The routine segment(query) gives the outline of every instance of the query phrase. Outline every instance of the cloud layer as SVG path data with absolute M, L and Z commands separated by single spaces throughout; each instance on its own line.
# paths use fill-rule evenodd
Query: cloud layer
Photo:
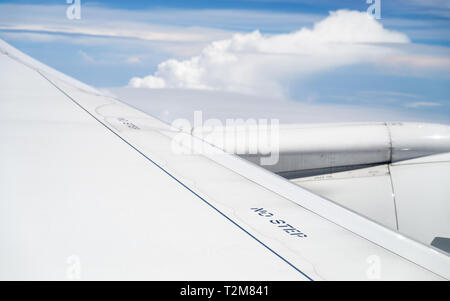
M 286 87 L 289 81 L 320 72 L 343 66 L 354 64 L 381 62 L 394 55 L 400 55 L 401 51 L 391 45 L 409 43 L 409 38 L 404 34 L 386 29 L 379 23 L 363 12 L 344 10 L 338 10 L 319 22 L 315 23 L 312 29 L 306 28 L 287 34 L 264 35 L 257 31 L 246 34 L 236 34 L 230 39 L 213 42 L 202 50 L 201 54 L 186 60 L 178 60 L 172 59 L 162 62 L 154 74 L 142 78 L 136 77 L 132 78 L 128 84 L 132 87 L 159 88 L 181 88 L 230 91 L 252 94 L 279 96 L 286 94 Z
M 194 112 L 201 109 L 204 120 L 213 118 L 225 123 L 227 119 L 266 119 L 277 118 L 282 124 L 291 123 L 322 123 L 345 122 L 416 121 L 449 123 L 449 116 L 445 114 L 437 115 L 422 115 L 420 110 L 434 105 L 418 99 L 416 103 L 412 103 L 404 108 L 397 106 L 374 107 L 357 104 L 342 104 L 298 102 L 261 96 L 246 95 L 230 92 L 201 90 L 173 89 L 144 89 L 122 88 L 109 88 L 109 92 L 122 101 L 147 113 L 155 116 L 170 123 L 179 118 L 187 119 L 193 124 Z

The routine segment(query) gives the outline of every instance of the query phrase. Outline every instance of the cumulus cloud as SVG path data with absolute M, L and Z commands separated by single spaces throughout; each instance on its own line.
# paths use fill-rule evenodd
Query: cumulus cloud
M 389 46 L 393 43 L 410 43 L 409 38 L 404 34 L 386 29 L 377 21 L 367 16 L 366 12 L 339 10 L 331 13 L 328 17 L 314 24 L 313 28 L 303 28 L 295 32 L 286 34 L 264 35 L 257 31 L 246 34 L 236 34 L 230 39 L 213 42 L 209 45 L 198 55 L 186 60 L 181 60 L 170 59 L 159 64 L 157 70 L 154 74 L 141 78 L 135 77 L 130 80 L 129 86 L 134 87 L 157 88 L 180 88 L 229 91 L 276 96 L 285 95 L 287 83 L 294 78 L 298 79 L 306 76 L 338 67 L 352 64 L 377 62 L 400 52 L 397 48 Z

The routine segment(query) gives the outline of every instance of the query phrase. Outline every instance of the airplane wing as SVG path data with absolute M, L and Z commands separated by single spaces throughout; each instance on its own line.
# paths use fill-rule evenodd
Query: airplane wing
M 72 279 L 95 280 L 292 280 L 437 280 L 450 279 L 450 259 L 446 254 L 404 236 L 304 189 L 235 155 L 229 154 L 193 136 L 198 145 L 210 152 L 173 153 L 174 136 L 191 135 L 126 105 L 118 100 L 72 79 L 30 58 L 2 41 L 0 45 L 0 222 L 0 280 L 57 280 Z

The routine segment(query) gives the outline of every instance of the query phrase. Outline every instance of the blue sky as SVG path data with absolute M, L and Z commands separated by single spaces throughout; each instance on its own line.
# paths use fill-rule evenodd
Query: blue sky
M 328 0 L 244 1 L 169 1 L 81 1 L 82 20 L 67 20 L 65 12 L 68 6 L 64 0 L 40 1 L 20 1 L 0 1 L 0 37 L 17 48 L 48 65 L 89 84 L 99 87 L 127 86 L 133 77 L 142 78 L 151 75 L 168 85 L 189 85 L 192 81 L 173 83 L 173 76 L 166 72 L 178 72 L 170 68 L 159 68 L 158 64 L 174 58 L 181 69 L 185 61 L 197 56 L 214 41 L 231 39 L 236 34 L 249 34 L 258 29 L 263 37 L 257 37 L 264 46 L 272 40 L 264 37 L 288 34 L 304 28 L 311 29 L 317 23 L 329 17 L 329 12 L 344 9 L 364 12 L 369 5 L 365 0 L 339 1 Z M 281 91 L 279 96 L 302 102 L 326 103 L 394 108 L 440 120 L 450 120 L 450 2 L 443 0 L 381 0 L 381 23 L 386 31 L 395 31 L 407 38 L 409 42 L 378 47 L 374 53 L 378 60 L 344 58 L 345 63 L 340 63 L 338 58 L 327 67 L 317 65 L 301 67 L 301 60 L 296 60 L 298 72 L 277 67 L 276 63 L 268 64 L 268 70 L 253 66 L 256 71 L 248 76 L 257 76 L 248 85 L 265 80 L 256 74 L 262 71 L 269 72 L 275 67 L 278 78 L 272 85 Z M 218 89 L 240 89 L 228 81 L 214 86 L 209 81 L 204 87 Z M 251 55 L 239 54 L 244 63 L 254 60 L 262 64 L 260 52 Z M 220 72 L 217 66 L 210 66 L 212 72 Z M 383 57 L 386 51 L 394 53 Z M 327 53 L 325 60 L 334 54 Z M 258 85 L 249 91 L 258 90 Z

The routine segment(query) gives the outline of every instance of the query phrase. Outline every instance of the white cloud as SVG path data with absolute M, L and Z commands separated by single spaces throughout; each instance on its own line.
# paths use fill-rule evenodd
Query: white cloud
M 36 5 L 14 4 L 0 4 L 0 30 L 20 32 L 24 31 L 60 35 L 65 34 L 70 35 L 95 37 L 134 39 L 145 41 L 180 43 L 209 42 L 219 39 L 229 38 L 233 33 L 243 30 L 247 31 L 262 27 L 274 30 L 288 30 L 297 26 L 310 24 L 321 17 L 316 14 L 290 13 L 281 13 L 244 10 L 181 9 L 152 9 L 134 10 L 106 8 L 93 3 L 83 3 L 81 9 L 83 14 L 80 20 L 67 20 L 65 12 L 68 5 Z
M 399 106 L 380 107 L 364 106 L 356 104 L 341 104 L 309 103 L 262 96 L 245 95 L 231 92 L 181 89 L 144 89 L 122 88 L 109 88 L 110 94 L 131 105 L 147 113 L 158 117 L 170 123 L 178 118 L 188 119 L 193 123 L 194 111 L 201 109 L 204 119 L 215 118 L 225 123 L 228 118 L 239 119 L 257 119 L 261 118 L 268 119 L 274 118 L 279 119 L 280 123 L 331 123 L 336 122 L 405 121 L 441 122 L 448 123 L 448 115 L 436 116 L 423 116 L 419 110 L 410 110 L 406 111 Z
M 399 66 L 400 67 L 408 66 L 412 68 L 429 69 L 445 69 L 450 70 L 450 58 L 441 56 L 419 55 L 405 54 L 398 55 L 387 57 L 383 63 L 391 65 L 393 67 Z
M 127 57 L 125 60 L 126 63 L 133 64 L 141 63 L 142 62 L 140 57 L 134 56 L 130 56 L 132 57 Z
M 85 51 L 79 50 L 78 53 L 84 60 L 90 63 L 94 63 L 96 62 L 94 58 L 87 54 Z
M 375 20 L 368 17 L 365 12 L 341 10 L 332 13 L 323 20 L 314 24 L 312 30 L 305 27 L 298 31 L 287 34 L 264 35 L 257 31 L 247 34 L 236 34 L 230 39 L 213 42 L 202 50 L 201 54 L 182 61 L 171 59 L 161 63 L 154 74 L 141 78 L 131 78 L 129 85 L 133 87 L 162 88 L 182 88 L 233 91 L 254 94 L 277 96 L 285 95 L 285 83 L 294 78 L 298 78 L 342 66 L 360 63 L 373 63 L 400 52 L 397 48 L 388 46 L 393 43 L 410 43 L 409 38 L 404 34 L 388 30 Z
M 139 28 L 139 24 L 133 24 L 127 23 L 125 27 L 119 25 L 121 24 L 111 23 L 110 22 L 109 27 L 88 26 L 84 25 L 80 26 L 63 26 L 63 27 L 44 25 L 37 25 L 33 24 L 29 25 L 24 24 L 16 25 L 0 26 L 0 29 L 5 30 L 19 31 L 42 32 L 61 34 L 78 34 L 92 36 L 114 37 L 131 38 L 153 41 L 174 41 L 178 42 L 183 41 L 187 42 L 207 40 L 208 38 L 205 34 L 199 31 L 195 33 L 185 29 L 184 32 L 170 32 L 169 30 L 161 28 L 155 28 L 156 26 L 144 28 Z M 129 29 L 122 29 L 124 28 L 131 28 Z
M 143 79 L 136 77 L 132 78 L 130 81 L 129 85 L 132 87 L 138 87 L 147 86 L 153 88 L 165 88 L 165 81 L 161 78 L 150 76 L 152 77 L 147 77 Z
M 405 104 L 406 107 L 413 108 L 433 107 L 441 106 L 441 104 L 436 102 L 411 102 L 413 103 L 409 103 Z

